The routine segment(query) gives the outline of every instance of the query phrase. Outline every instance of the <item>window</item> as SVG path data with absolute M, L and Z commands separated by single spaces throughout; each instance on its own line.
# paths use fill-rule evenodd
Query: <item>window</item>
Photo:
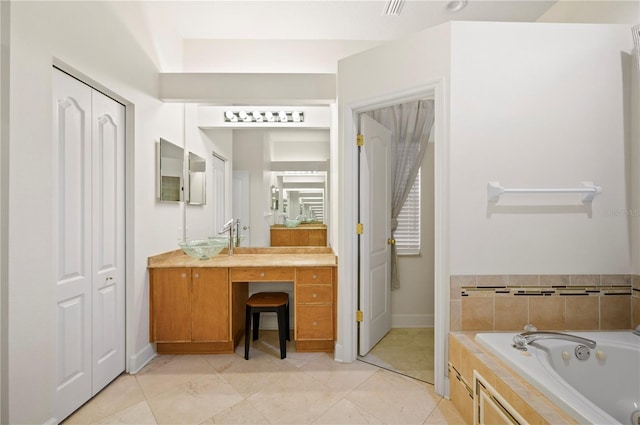
M 416 255 L 420 253 L 420 179 L 421 173 L 420 168 L 414 182 L 398 216 L 398 226 L 394 234 L 394 238 L 396 241 L 396 250 L 399 255 Z

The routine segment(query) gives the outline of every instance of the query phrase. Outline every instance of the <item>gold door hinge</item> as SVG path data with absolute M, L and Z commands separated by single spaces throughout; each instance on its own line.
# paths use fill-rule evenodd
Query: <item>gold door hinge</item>
M 362 322 L 363 320 L 363 312 L 359 310 L 357 311 L 356 312 L 356 321 L 358 322 Z
M 356 139 L 356 143 L 358 147 L 360 147 L 364 145 L 364 135 L 362 134 L 358 134 Z
M 364 227 L 362 223 L 357 223 L 356 228 L 356 232 L 358 235 L 362 235 L 364 232 Z

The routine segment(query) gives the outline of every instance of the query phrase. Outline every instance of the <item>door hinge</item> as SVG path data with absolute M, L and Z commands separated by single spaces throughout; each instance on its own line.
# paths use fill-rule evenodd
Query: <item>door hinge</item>
M 358 235 L 362 235 L 364 232 L 364 225 L 361 223 L 357 223 L 356 228 L 356 232 Z
M 356 139 L 356 143 L 358 147 L 360 147 L 364 145 L 364 135 L 362 134 L 358 134 Z
M 362 322 L 363 320 L 363 312 L 359 310 L 357 310 L 356 313 L 356 321 L 358 322 Z

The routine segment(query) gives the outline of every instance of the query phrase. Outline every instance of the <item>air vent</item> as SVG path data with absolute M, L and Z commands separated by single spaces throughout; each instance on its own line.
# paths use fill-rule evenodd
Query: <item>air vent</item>
M 383 12 L 383 15 L 395 16 L 399 16 L 402 10 L 405 0 L 389 0 L 385 5 Z

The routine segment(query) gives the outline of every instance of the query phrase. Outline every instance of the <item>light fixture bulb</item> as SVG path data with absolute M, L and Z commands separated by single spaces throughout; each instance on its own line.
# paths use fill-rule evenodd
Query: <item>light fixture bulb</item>
M 255 111 L 252 113 L 254 118 L 256 122 L 262 122 L 263 120 L 263 118 L 261 112 L 257 111 Z
M 264 114 L 265 119 L 270 122 L 272 122 L 274 121 L 274 117 L 272 112 L 268 111 L 267 110 Z
M 280 111 L 278 115 L 279 115 L 279 118 L 280 122 L 288 122 L 286 112 L 282 111 Z
M 297 111 L 293 111 L 291 115 L 292 115 L 292 120 L 295 122 L 300 122 L 300 113 Z
M 246 119 L 248 115 L 247 114 L 245 111 L 240 111 L 239 113 L 239 117 L 244 120 Z
M 226 111 L 225 114 L 226 119 L 228 120 L 232 120 L 235 116 L 233 112 L 231 111 Z

